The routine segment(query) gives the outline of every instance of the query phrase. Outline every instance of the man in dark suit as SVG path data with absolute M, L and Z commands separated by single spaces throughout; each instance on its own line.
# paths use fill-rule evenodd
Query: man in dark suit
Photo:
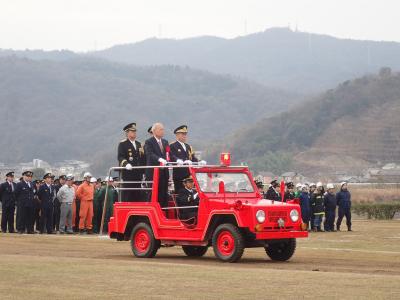
M 29 234 L 34 234 L 33 225 L 34 201 L 34 187 L 32 181 L 33 172 L 29 171 L 22 172 L 23 180 L 17 183 L 15 192 L 17 203 L 18 208 L 17 219 L 17 229 L 20 234 L 24 233 L 25 231 Z
M 194 188 L 194 182 L 192 177 L 188 177 L 183 180 L 183 184 L 184 186 L 179 192 L 176 199 L 177 206 L 183 209 L 179 209 L 179 218 L 182 220 L 191 220 L 194 224 L 198 213 L 198 208 L 192 207 L 194 208 L 186 208 L 184 207 L 199 206 L 199 197 L 197 192 Z
M 6 181 L 0 185 L 0 198 L 2 205 L 1 229 L 3 233 L 7 232 L 7 226 L 9 234 L 14 232 L 14 221 L 15 201 L 15 197 L 16 183 L 13 182 L 14 178 L 14 172 L 10 172 L 6 174 Z
M 163 139 L 164 133 L 164 126 L 160 123 L 155 123 L 152 128 L 153 137 L 146 140 L 144 150 L 145 148 L 146 164 L 148 166 L 153 166 L 166 165 L 169 160 L 170 148 L 167 140 Z M 168 168 L 160 168 L 159 173 L 158 199 L 161 207 L 167 207 L 168 203 L 168 187 L 169 173 Z M 146 171 L 146 181 L 152 181 L 154 168 L 147 168 Z
M 51 183 L 52 177 L 51 173 L 46 173 L 43 178 L 44 182 L 40 187 L 37 194 L 39 199 L 40 199 L 41 215 L 40 223 L 41 225 L 40 233 L 44 233 L 45 228 L 48 234 L 53 234 L 53 212 L 54 208 L 53 204 L 54 194 L 54 187 Z
M 131 123 L 122 128 L 126 133 L 127 138 L 121 141 L 118 146 L 118 156 L 119 166 L 126 168 L 122 172 L 122 181 L 136 181 L 139 183 L 126 183 L 121 186 L 124 188 L 140 188 L 144 173 L 144 169 L 133 169 L 133 167 L 144 166 L 145 164 L 145 155 L 144 150 L 140 142 L 136 140 L 136 123 Z M 121 197 L 122 201 L 126 202 L 145 201 L 144 196 L 140 190 L 123 190 Z
M 178 166 L 185 164 L 190 165 L 194 162 L 198 162 L 192 147 L 186 143 L 188 130 L 187 125 L 182 125 L 175 129 L 174 133 L 176 136 L 176 142 L 170 144 L 171 156 L 171 161 L 177 162 Z M 173 179 L 174 183 L 175 193 L 178 193 L 183 187 L 183 179 L 189 177 L 190 173 L 188 168 L 174 168 L 173 173 Z

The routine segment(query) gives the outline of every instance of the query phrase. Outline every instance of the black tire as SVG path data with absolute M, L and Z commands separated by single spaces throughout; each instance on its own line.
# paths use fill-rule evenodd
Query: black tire
M 242 257 L 244 250 L 244 240 L 243 236 L 238 227 L 234 225 L 229 223 L 225 223 L 218 226 L 213 234 L 212 241 L 213 249 L 216 257 L 224 262 L 236 262 Z
M 207 246 L 182 246 L 182 248 L 185 254 L 190 257 L 202 257 L 207 252 L 208 248 Z
M 293 255 L 295 251 L 296 247 L 296 239 L 292 238 L 294 239 L 284 240 L 280 241 L 270 245 L 267 247 L 265 247 L 266 254 L 273 260 L 278 261 L 286 261 L 290 259 Z
M 130 236 L 130 241 L 131 249 L 133 253 L 136 257 L 143 258 L 150 258 L 155 256 L 157 252 L 160 247 L 160 241 L 155 239 L 151 226 L 148 224 L 143 222 L 137 224 L 133 229 Z M 142 243 L 142 247 L 139 245 Z

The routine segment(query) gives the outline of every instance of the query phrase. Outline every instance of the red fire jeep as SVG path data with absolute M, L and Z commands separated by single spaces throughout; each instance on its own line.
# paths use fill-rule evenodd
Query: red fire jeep
M 230 154 L 223 154 L 221 165 L 211 166 L 191 165 L 189 169 L 200 198 L 196 225 L 191 225 L 179 219 L 179 210 L 188 208 L 178 208 L 173 194 L 168 207 L 161 208 L 157 198 L 158 190 L 159 170 L 166 167 L 174 169 L 183 166 L 155 166 L 151 194 L 151 200 L 147 202 L 119 202 L 114 204 L 114 212 L 108 224 L 109 236 L 118 240 L 129 240 L 132 251 L 135 256 L 145 258 L 154 257 L 161 245 L 168 246 L 180 245 L 187 256 L 196 257 L 203 256 L 207 251 L 208 247 L 212 246 L 216 257 L 225 262 L 237 262 L 241 257 L 245 248 L 256 247 L 263 247 L 267 255 L 273 260 L 286 261 L 294 254 L 296 246 L 296 238 L 307 237 L 306 224 L 302 223 L 300 208 L 297 203 L 285 203 L 262 199 L 261 195 L 255 185 L 248 167 L 244 166 L 230 166 Z

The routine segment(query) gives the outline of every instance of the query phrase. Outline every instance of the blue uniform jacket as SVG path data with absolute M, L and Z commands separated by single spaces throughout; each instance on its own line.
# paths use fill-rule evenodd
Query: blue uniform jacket
M 306 217 L 310 215 L 311 211 L 310 201 L 311 199 L 310 194 L 306 192 L 302 192 L 300 195 L 299 199 L 300 199 L 301 214 Z
M 53 199 L 55 186 L 50 185 L 50 187 L 45 184 L 44 184 L 40 186 L 38 193 L 38 198 L 39 198 L 41 203 L 41 207 L 48 207 L 53 205 Z
M 18 207 L 34 207 L 34 198 L 35 194 L 34 189 L 34 184 L 30 182 L 30 188 L 27 182 L 23 181 L 16 183 L 16 188 L 15 193 Z
M 0 185 L 0 199 L 2 203 L 2 207 L 14 207 L 15 205 L 15 197 L 16 183 L 12 182 L 11 184 L 13 185 L 14 191 L 13 191 L 11 186 L 9 182 L 7 181 Z
M 336 194 L 337 206 L 338 204 L 339 208 L 346 209 L 350 209 L 351 207 L 351 195 L 349 191 L 345 190 L 342 190 Z

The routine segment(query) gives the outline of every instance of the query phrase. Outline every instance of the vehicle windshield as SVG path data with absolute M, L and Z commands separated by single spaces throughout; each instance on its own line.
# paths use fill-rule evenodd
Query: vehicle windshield
M 232 192 L 236 193 L 241 192 L 254 192 L 253 187 L 247 174 L 243 173 L 233 173 L 211 172 L 200 172 L 196 174 L 196 178 L 198 182 L 201 192 L 213 192 L 215 193 L 219 191 L 219 184 L 222 180 L 225 185 L 225 192 Z

